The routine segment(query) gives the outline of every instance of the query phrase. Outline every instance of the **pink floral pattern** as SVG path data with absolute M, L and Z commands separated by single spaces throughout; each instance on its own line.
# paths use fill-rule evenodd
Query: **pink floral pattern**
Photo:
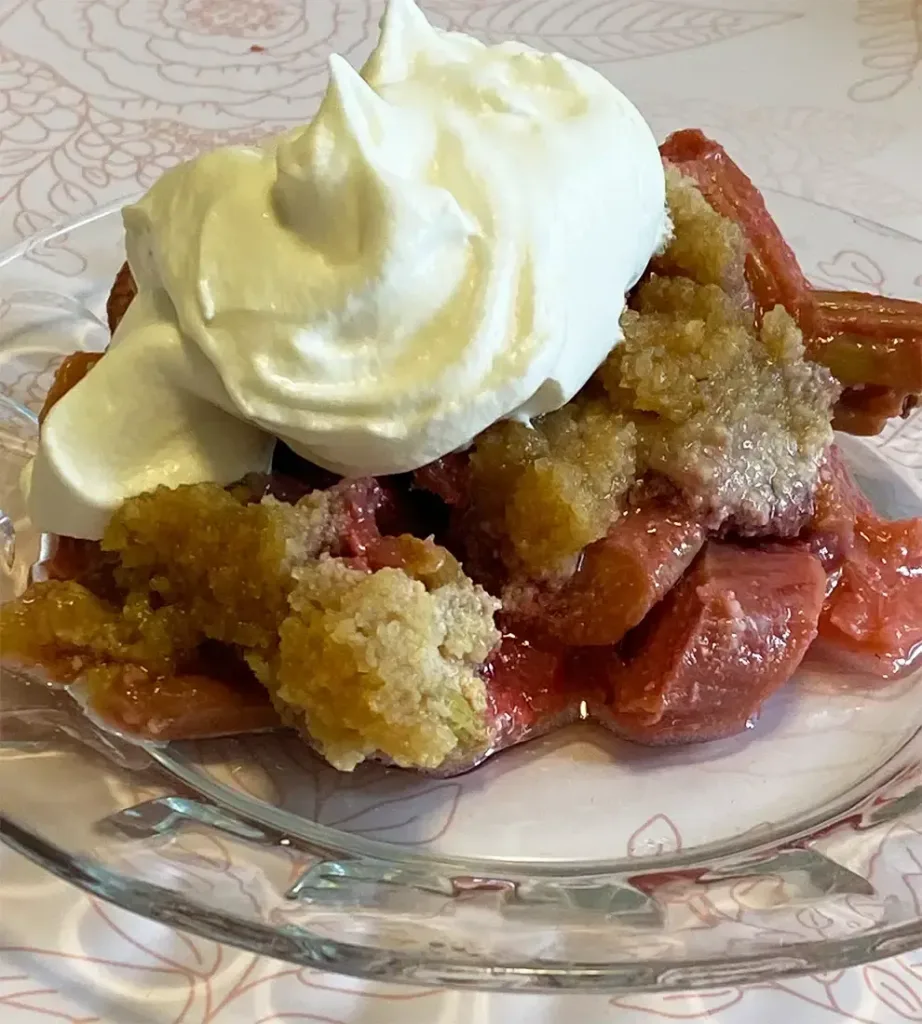
M 230 0 L 189 0 L 185 4 L 179 5 L 178 20 L 200 34 L 250 38 L 256 35 L 271 37 L 288 28 L 299 20 L 299 4 L 274 0 L 253 0 L 245 6 Z
M 855 83 L 849 91 L 850 97 L 857 102 L 866 103 L 885 101 L 918 84 L 918 77 L 922 63 L 922 3 L 918 0 L 859 0 L 856 20 L 862 31 L 861 47 L 864 52 L 863 63 L 868 75 Z
M 922 144 L 918 105 L 922 70 L 922 0 L 452 0 L 428 0 L 435 21 L 492 39 L 512 36 L 592 62 L 637 99 L 660 133 L 687 123 L 700 125 L 723 138 L 762 185 L 789 233 L 819 232 L 828 244 L 807 269 L 814 279 L 836 287 L 922 296 L 922 274 L 917 266 L 894 270 L 886 248 L 907 235 L 922 239 L 922 188 L 917 177 Z M 356 62 L 367 52 L 383 3 L 374 0 L 0 0 L 0 264 L 27 239 L 149 186 L 161 172 L 202 149 L 230 142 L 249 142 L 310 117 L 325 83 L 327 55 L 336 50 Z M 858 969 L 740 988 L 731 985 L 692 995 L 603 997 L 488 996 L 363 983 L 259 958 L 170 930 L 91 900 L 0 850 L 0 1019 L 5 1024 L 128 1024 L 280 1024 L 284 1022 L 408 1024 L 584 1020 L 593 1024 L 660 1024 L 670 1021 L 764 1024 L 787 1018 L 802 1024 L 892 1024 L 922 1021 L 922 955 L 911 955 Z M 98 344 L 101 310 L 92 270 L 102 259 L 63 236 L 31 247 L 13 293 L 0 295 L 1 330 L 23 337 L 16 361 L 0 364 L 0 389 L 37 408 L 57 357 L 28 332 L 30 307 L 81 318 L 84 346 Z M 384 780 L 349 790 L 314 765 L 310 786 L 290 798 L 312 801 L 305 813 L 362 835 L 436 848 L 464 810 L 463 782 L 429 782 L 397 801 Z M 726 903 L 703 897 L 688 879 L 676 876 L 662 890 L 694 927 L 761 928 L 761 913 L 783 897 L 784 879 L 770 876 L 732 886 Z M 190 888 L 223 878 L 239 898 L 263 908 L 266 900 L 221 840 L 175 849 Z M 697 840 L 681 809 L 651 808 L 624 832 L 624 852 L 638 858 L 681 849 Z M 895 825 L 889 840 L 900 853 L 869 859 L 867 872 L 894 871 L 907 901 L 922 905 L 922 847 Z M 838 919 L 806 908 L 789 927 L 820 939 L 878 912 L 859 896 L 849 896 Z M 918 425 L 898 424 L 884 437 L 890 458 L 922 472 Z M 838 236 L 830 208 L 854 214 L 856 228 Z M 733 771 L 720 761 L 698 768 L 731 784 Z M 278 784 L 271 777 L 237 779 L 243 788 Z M 791 790 L 802 784 L 792 769 Z
M 667 0 L 610 0 L 601 4 L 595 0 L 572 0 L 565 4 L 536 3 L 532 0 L 512 0 L 502 4 L 473 5 L 461 15 L 451 14 L 452 24 L 486 39 L 499 40 L 514 36 L 532 45 L 548 50 L 559 50 L 584 61 L 595 64 L 663 55 L 718 43 L 796 19 L 799 15 L 791 11 L 749 9 Z

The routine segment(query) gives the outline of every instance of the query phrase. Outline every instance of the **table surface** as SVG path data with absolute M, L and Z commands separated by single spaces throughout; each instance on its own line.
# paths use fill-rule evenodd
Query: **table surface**
M 760 185 L 849 212 L 922 239 L 922 0 L 430 0 L 425 5 L 440 22 L 496 39 L 512 36 L 592 62 L 636 101 L 659 134 L 680 126 L 698 125 L 723 140 Z M 28 236 L 149 185 L 166 168 L 204 148 L 254 138 L 310 118 L 326 82 L 326 56 L 334 50 L 359 63 L 374 39 L 381 5 L 373 0 L 0 0 L 0 254 Z M 922 1022 L 922 952 L 847 972 L 685 996 L 581 997 L 499 996 L 367 984 L 264 959 L 174 932 L 90 899 L 5 851 L 0 856 L 0 1017 L 4 1024 L 37 1024 L 45 1019 L 84 1024 L 249 1024 L 296 1021 L 324 1024 L 469 1024 L 578 1021 L 624 1024 L 704 1020 L 725 1024 L 767 1024 L 786 1017 L 802 1024 Z M 873 262 L 860 253 L 842 253 L 826 273 L 841 287 L 873 288 Z

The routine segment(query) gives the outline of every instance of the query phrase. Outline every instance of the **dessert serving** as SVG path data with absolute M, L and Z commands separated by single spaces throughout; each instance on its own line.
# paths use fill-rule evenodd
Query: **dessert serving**
M 109 297 L 110 348 L 65 359 L 42 410 L 40 448 L 24 478 L 32 520 L 52 541 L 26 593 L 0 610 L 2 657 L 70 687 L 100 721 L 135 736 L 164 741 L 290 727 L 333 766 L 348 771 L 367 758 L 446 775 L 469 769 L 494 752 L 575 720 L 591 719 L 640 744 L 712 741 L 745 730 L 812 649 L 865 679 L 894 680 L 922 659 L 922 520 L 884 522 L 861 493 L 835 443 L 834 430 L 873 435 L 892 417 L 910 415 L 922 390 L 922 306 L 902 300 L 812 289 L 752 183 L 721 147 L 694 129 L 675 133 L 659 148 L 640 114 L 606 79 L 578 62 L 513 43 L 491 46 L 431 27 L 410 0 L 391 0 L 378 46 L 360 73 L 333 57 L 330 88 L 313 123 L 256 147 L 223 148 L 170 171 L 124 215 L 127 258 Z

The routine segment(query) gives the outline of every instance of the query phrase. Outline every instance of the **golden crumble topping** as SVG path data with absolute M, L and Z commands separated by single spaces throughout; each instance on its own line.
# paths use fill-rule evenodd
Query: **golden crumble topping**
M 719 286 L 742 304 L 747 296 L 744 268 L 746 251 L 745 237 L 738 225 L 715 211 L 704 198 L 694 181 L 675 168 L 666 165 L 666 193 L 673 229 L 671 240 L 663 254 L 653 260 L 652 268 L 661 274 L 686 277 L 700 284 Z
M 42 652 L 56 647 L 93 660 L 137 664 L 157 675 L 171 672 L 191 657 L 203 641 L 214 640 L 250 649 L 271 649 L 277 642 L 279 625 L 287 613 L 292 567 L 320 553 L 335 532 L 325 492 L 312 493 L 292 507 L 269 499 L 260 504 L 245 504 L 217 485 L 200 484 L 169 489 L 163 487 L 129 500 L 114 514 L 100 547 L 112 556 L 110 586 L 99 585 L 106 597 L 77 582 L 55 580 L 33 585 L 22 601 L 3 608 L 3 645 L 6 652 L 16 652 L 41 660 Z
M 485 741 L 485 686 L 477 670 L 500 639 L 492 617 L 500 604 L 466 579 L 429 589 L 399 569 L 387 568 L 371 574 L 351 569 L 340 560 L 323 558 L 295 571 L 298 582 L 290 598 L 291 613 L 281 625 L 278 659 L 269 664 L 257 662 L 255 667 L 284 717 L 308 734 L 325 758 L 338 768 L 348 770 L 370 755 L 381 752 L 399 765 L 436 768 L 460 747 L 473 751 Z
M 68 681 L 76 677 L 86 663 L 97 659 L 131 661 L 154 666 L 163 671 L 172 670 L 174 653 L 181 640 L 170 628 L 165 616 L 144 635 L 137 627 L 135 610 L 125 607 L 125 615 L 76 581 L 54 580 L 33 584 L 21 600 L 2 606 L 2 646 L 5 655 L 17 655 L 44 663 L 54 662 L 56 677 Z
M 471 460 L 473 509 L 482 526 L 499 540 L 507 565 L 534 577 L 550 576 L 566 570 L 584 546 L 604 536 L 635 474 L 635 428 L 604 401 L 578 400 L 536 422 L 532 429 L 513 421 L 496 424 L 478 438 Z
M 809 510 L 822 456 L 833 439 L 829 416 L 839 389 L 827 370 L 805 360 L 802 335 L 787 313 L 779 307 L 769 312 L 758 330 L 722 289 L 682 279 L 653 276 L 639 288 L 623 321 L 625 337 L 598 373 L 615 406 L 636 419 L 643 468 L 661 474 L 675 483 L 695 507 L 705 511 L 713 528 L 728 523 L 740 533 L 796 534 Z
M 279 624 L 286 613 L 291 567 L 318 554 L 335 535 L 326 494 L 311 493 L 292 507 L 269 499 L 259 504 L 244 504 L 217 485 L 202 484 L 172 489 L 161 488 L 128 501 L 112 518 L 102 543 L 103 550 L 116 552 L 121 562 L 115 576 L 130 596 L 150 604 L 149 616 L 155 617 L 169 609 L 180 608 L 189 628 L 202 637 L 252 648 L 271 647 L 276 641 Z

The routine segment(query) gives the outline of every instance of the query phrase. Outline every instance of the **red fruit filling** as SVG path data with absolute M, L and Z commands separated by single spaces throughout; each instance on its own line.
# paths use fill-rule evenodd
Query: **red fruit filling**
M 826 602 L 819 626 L 820 636 L 843 658 L 861 670 L 884 679 L 895 678 L 910 668 L 922 654 L 922 519 L 891 522 L 882 521 L 865 509 L 857 515 L 853 545 L 843 560 L 840 579 Z
M 601 714 L 622 736 L 647 744 L 675 744 L 717 739 L 739 732 L 756 716 L 763 702 L 791 677 L 815 637 L 827 582 L 819 560 L 809 552 L 747 548 L 711 541 L 679 584 L 625 643 L 622 660 L 614 662 L 608 674 L 613 694 Z

